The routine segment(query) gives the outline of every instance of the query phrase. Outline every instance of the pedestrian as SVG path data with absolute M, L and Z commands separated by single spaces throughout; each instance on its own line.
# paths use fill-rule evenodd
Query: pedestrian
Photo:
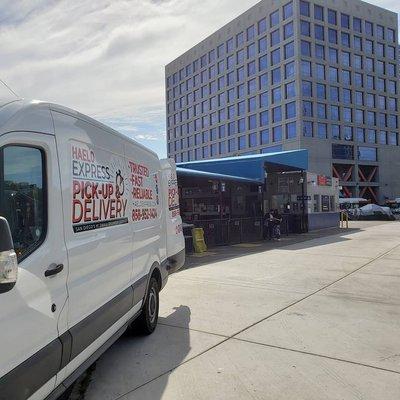
M 280 228 L 282 220 L 282 217 L 278 210 L 279 209 L 275 209 L 272 214 L 273 218 L 274 226 L 273 231 L 273 235 L 279 242 L 281 239 L 281 232 Z
M 268 213 L 267 220 L 268 239 L 271 240 L 273 239 L 274 235 L 274 229 L 275 225 L 274 221 L 273 210 L 271 209 Z

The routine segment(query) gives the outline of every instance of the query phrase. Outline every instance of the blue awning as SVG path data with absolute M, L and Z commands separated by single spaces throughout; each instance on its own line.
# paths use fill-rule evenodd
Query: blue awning
M 259 180 L 254 180 L 237 176 L 233 176 L 222 174 L 202 171 L 186 168 L 177 167 L 177 173 L 178 177 L 186 176 L 189 177 L 196 177 L 222 181 L 233 181 L 254 184 L 259 184 Z
M 246 179 L 254 182 L 263 183 L 265 176 L 265 171 L 270 172 L 278 171 L 282 172 L 287 171 L 304 170 L 308 170 L 308 150 L 297 150 L 272 153 L 230 157 L 217 159 L 196 161 L 179 163 L 177 165 L 180 170 L 185 169 L 193 170 L 233 177 Z

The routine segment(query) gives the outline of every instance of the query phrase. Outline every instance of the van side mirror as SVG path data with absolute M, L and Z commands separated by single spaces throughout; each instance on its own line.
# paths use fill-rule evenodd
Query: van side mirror
M 8 222 L 4 217 L 0 217 L 0 293 L 4 293 L 12 289 L 15 285 L 17 280 L 18 268 L 17 257 L 14 249 L 12 237 Z

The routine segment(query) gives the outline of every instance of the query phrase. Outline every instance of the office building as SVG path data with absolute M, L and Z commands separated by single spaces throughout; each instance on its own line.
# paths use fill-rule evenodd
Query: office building
M 343 197 L 365 197 L 377 202 L 400 196 L 400 182 L 398 46 L 398 19 L 395 13 L 358 0 L 291 0 L 263 0 L 166 66 L 167 129 L 168 155 L 180 162 L 247 154 L 274 152 L 284 150 L 309 149 L 309 171 L 339 178 Z

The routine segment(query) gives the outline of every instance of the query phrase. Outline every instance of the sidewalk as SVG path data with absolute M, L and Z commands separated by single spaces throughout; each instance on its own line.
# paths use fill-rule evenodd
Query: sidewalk
M 349 231 L 322 231 L 310 234 L 307 239 L 301 235 L 276 243 L 263 243 L 254 247 L 221 247 L 204 257 L 190 257 L 187 268 L 172 276 L 161 296 L 160 324 L 153 336 L 145 337 L 124 336 L 100 358 L 87 378 L 86 400 L 207 400 L 212 399 L 237 400 L 398 400 L 400 391 L 400 222 L 353 222 Z

